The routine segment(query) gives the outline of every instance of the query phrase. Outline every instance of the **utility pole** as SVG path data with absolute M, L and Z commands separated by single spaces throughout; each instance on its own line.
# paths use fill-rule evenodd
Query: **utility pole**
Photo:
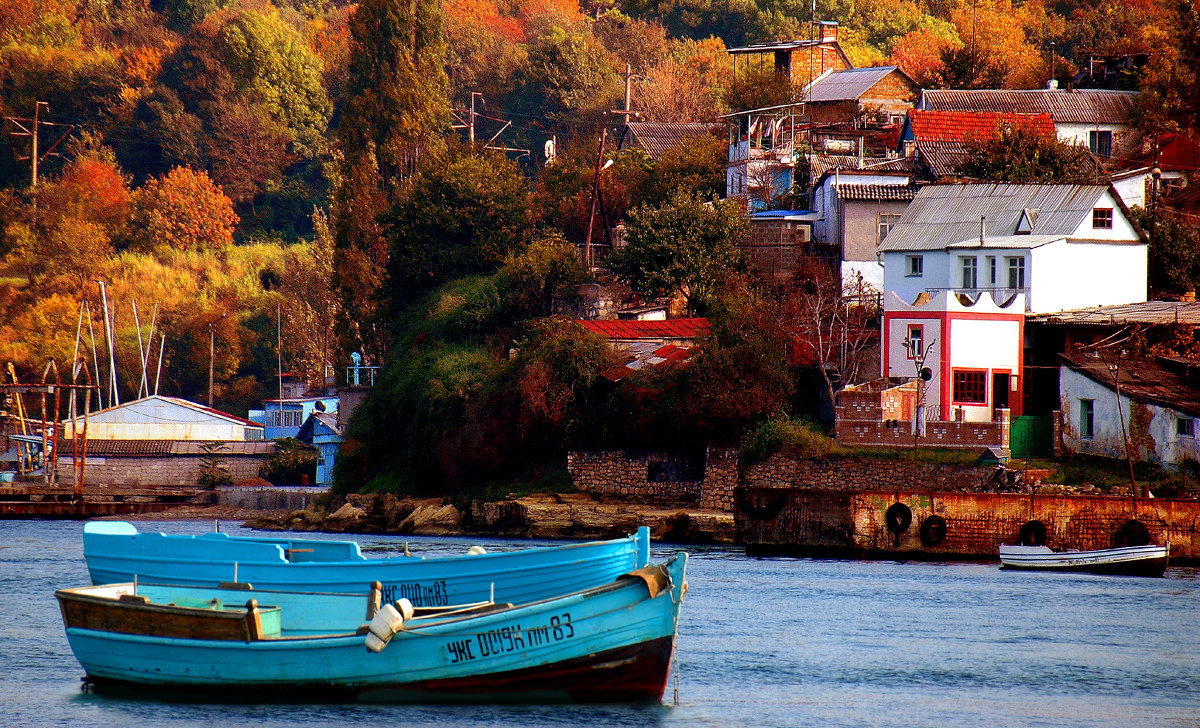
M 38 181 L 38 130 L 40 115 L 40 108 L 44 105 L 48 107 L 48 102 L 36 101 L 31 135 L 31 188 L 36 189 Z
M 9 132 L 11 136 L 28 136 L 31 140 L 31 152 L 28 158 L 31 162 L 31 189 L 36 189 L 38 183 L 40 162 L 52 154 L 74 129 L 74 125 L 62 124 L 40 121 L 40 111 L 42 107 L 48 108 L 48 102 L 36 101 L 34 114 L 32 118 L 8 116 L 2 118 L 11 123 L 18 130 Z M 39 131 L 41 126 L 65 127 L 66 131 L 45 151 L 39 151 Z M 18 157 L 18 161 L 24 161 L 25 157 Z
M 622 116 L 626 125 L 629 123 L 631 117 L 637 115 L 631 108 L 632 92 L 632 81 L 640 77 L 632 73 L 631 63 L 627 63 L 625 71 L 621 75 L 624 82 L 624 97 L 623 109 L 619 110 L 613 110 L 611 113 Z
M 584 262 L 589 269 L 593 266 L 592 240 L 594 221 L 596 214 L 600 191 L 600 175 L 606 140 L 607 127 L 603 127 L 601 131 L 600 140 L 596 161 L 590 211 L 587 230 L 585 239 Z
M 471 92 L 469 119 L 469 142 L 471 147 L 474 148 L 476 135 L 475 130 L 476 126 L 475 121 L 476 117 L 475 104 L 476 97 L 480 97 L 480 103 L 486 105 L 482 97 L 482 94 L 478 92 Z

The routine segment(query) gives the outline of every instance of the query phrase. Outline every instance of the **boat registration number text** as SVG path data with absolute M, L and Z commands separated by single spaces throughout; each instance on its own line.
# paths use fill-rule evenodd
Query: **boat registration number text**
M 474 635 L 474 639 L 469 638 L 446 643 L 451 664 L 468 661 L 480 658 L 506 654 L 517 650 L 536 647 L 560 642 L 575 636 L 570 613 L 565 613 L 550 617 L 549 624 L 530 628 L 523 628 L 518 624 Z
M 428 584 L 422 584 L 417 582 L 383 585 L 381 591 L 382 603 L 393 603 L 403 598 L 408 600 L 416 607 L 448 606 L 449 602 L 446 583 L 442 580 Z

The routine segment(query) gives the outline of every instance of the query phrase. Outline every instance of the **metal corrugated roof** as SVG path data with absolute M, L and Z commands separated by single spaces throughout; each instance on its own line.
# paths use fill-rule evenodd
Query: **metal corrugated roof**
M 814 103 L 839 101 L 856 100 L 882 79 L 894 71 L 899 72 L 898 68 L 893 65 L 883 67 L 855 68 L 834 71 L 820 77 L 809 86 L 805 93 L 806 101 Z
M 170 440 L 110 440 L 88 439 L 86 447 L 88 457 L 156 457 L 186 455 L 204 455 L 206 442 Z M 224 455 L 265 455 L 275 451 L 277 445 L 272 441 L 221 441 L 217 443 L 220 447 L 219 454 Z M 72 446 L 69 440 L 59 447 L 65 453 L 71 451 Z
M 726 52 L 730 54 L 759 53 L 770 52 L 780 50 L 794 50 L 800 48 L 825 45 L 833 45 L 835 41 L 823 40 L 809 40 L 778 41 L 764 42 L 741 47 L 728 48 Z
M 124 421 L 136 421 L 162 419 L 147 415 L 157 409 L 164 407 L 178 407 L 192 412 L 221 420 L 259 429 L 263 428 L 262 424 L 181 398 L 159 395 L 150 395 L 143 398 L 122 403 L 91 413 L 90 418 L 96 422 L 121 421 L 120 417 L 129 415 Z
M 1039 210 L 1030 235 L 1064 237 L 1073 234 L 1090 214 L 1099 197 L 1109 189 L 1106 185 L 974 183 L 969 184 L 935 185 L 922 188 L 880 245 L 880 251 L 917 250 L 939 250 L 958 242 L 977 240 L 980 234 L 980 217 L 986 218 L 986 237 L 997 238 L 1013 235 L 1024 209 Z
M 710 330 L 709 322 L 704 318 L 686 318 L 682 319 L 654 320 L 582 320 L 578 322 L 588 330 L 610 339 L 694 339 Z
M 1147 301 L 1137 303 L 1123 304 L 1032 315 L 1027 316 L 1027 322 L 1032 323 L 1101 326 L 1121 326 L 1133 323 L 1155 325 L 1180 323 L 1200 328 L 1200 302 Z
M 931 175 L 937 178 L 960 176 L 959 169 L 967 157 L 967 151 L 966 144 L 962 142 L 944 141 L 917 141 L 916 146 Z
M 924 90 L 920 105 L 922 109 L 949 111 L 1013 112 L 1024 114 L 1049 113 L 1057 123 L 1077 123 L 1094 124 L 1099 123 L 1124 124 L 1129 122 L 1137 92 L 1093 89 L 1077 90 L 1060 90 L 1035 89 L 1031 90 Z
M 860 171 L 865 174 L 895 172 L 910 174 L 920 171 L 919 165 L 914 159 L 907 157 L 888 158 L 884 157 L 860 157 L 849 155 L 835 155 L 819 153 L 808 155 L 811 176 L 819 182 L 822 176 L 837 169 L 844 173 Z
M 627 138 L 622 138 L 622 148 L 635 145 L 645 150 L 652 159 L 658 160 L 667 151 L 685 142 L 705 135 L 723 133 L 728 126 L 718 123 L 679 123 L 633 122 L 627 125 Z

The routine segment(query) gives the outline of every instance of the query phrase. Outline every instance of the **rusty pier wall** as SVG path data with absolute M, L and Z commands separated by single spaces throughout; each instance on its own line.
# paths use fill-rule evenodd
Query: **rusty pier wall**
M 1153 543 L 1170 542 L 1172 563 L 1200 563 L 1200 502 L 1194 500 L 1138 499 L 1136 513 L 1128 497 L 877 490 L 846 492 L 800 488 L 739 486 L 734 491 L 736 535 L 749 552 L 861 557 L 997 559 L 1000 543 L 1018 543 L 1022 526 L 1035 519 L 1045 525 L 1047 545 L 1058 548 L 1096 549 L 1113 547 L 1114 535 L 1133 518 L 1145 526 Z M 885 513 L 897 501 L 911 508 L 911 523 L 898 536 L 888 531 Z M 944 519 L 944 538 L 930 538 L 926 519 L 936 515 Z

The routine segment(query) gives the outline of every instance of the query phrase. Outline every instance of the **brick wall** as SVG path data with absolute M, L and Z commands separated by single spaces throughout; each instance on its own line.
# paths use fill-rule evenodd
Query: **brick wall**
M 834 437 L 840 443 L 859 446 L 912 447 L 914 441 L 911 424 L 912 412 L 916 405 L 916 383 L 911 382 L 886 389 L 874 384 L 844 389 L 838 393 Z M 1011 424 L 1008 410 L 1002 410 L 1000 420 L 992 422 L 976 422 L 927 420 L 925 434 L 920 440 L 920 445 L 955 448 L 1008 448 Z
M 891 99 L 912 102 L 916 99 L 919 89 L 897 72 L 893 71 L 872 86 L 862 97 L 869 99 Z

